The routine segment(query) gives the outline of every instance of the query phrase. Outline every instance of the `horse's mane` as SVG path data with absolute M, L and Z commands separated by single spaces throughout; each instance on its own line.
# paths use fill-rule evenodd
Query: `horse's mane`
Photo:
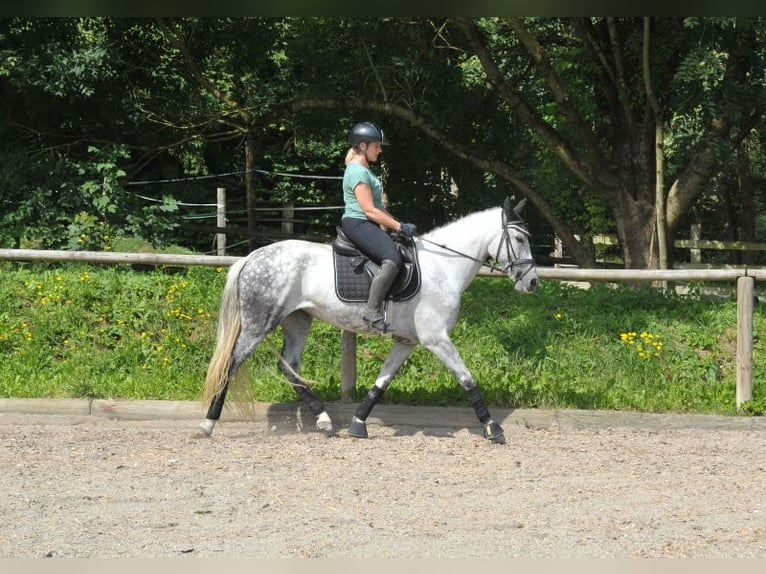
M 489 213 L 497 211 L 500 207 L 491 207 L 481 211 L 473 212 L 453 220 L 435 228 L 423 234 L 427 236 L 433 237 L 442 235 L 446 232 L 454 232 L 455 227 L 461 227 L 465 224 L 469 229 L 473 225 L 477 225 L 477 220 L 485 218 Z

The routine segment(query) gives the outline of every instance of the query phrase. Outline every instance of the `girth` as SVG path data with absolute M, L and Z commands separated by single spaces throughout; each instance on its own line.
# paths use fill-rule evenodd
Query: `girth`
M 337 235 L 332 244 L 335 275 L 335 286 L 337 298 L 349 302 L 367 302 L 370 284 L 379 267 L 375 262 L 358 250 L 351 240 L 347 237 L 340 227 L 336 227 Z M 396 246 L 402 256 L 402 265 L 396 279 L 388 293 L 387 299 L 395 301 L 407 300 L 414 296 L 420 289 L 420 271 L 417 253 L 414 240 L 397 234 L 391 234 Z

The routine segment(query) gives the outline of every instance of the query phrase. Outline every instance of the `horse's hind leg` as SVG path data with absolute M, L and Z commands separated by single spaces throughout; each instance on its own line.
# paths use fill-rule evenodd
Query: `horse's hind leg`
M 299 376 L 300 361 L 312 323 L 312 317 L 303 311 L 296 311 L 285 318 L 281 323 L 283 334 L 283 345 L 279 367 L 281 371 L 316 418 L 316 429 L 328 433 L 334 432 L 332 422 L 322 402 L 304 380 Z
M 256 338 L 252 338 L 240 333 L 232 353 L 230 366 L 228 370 L 225 383 L 213 398 L 209 406 L 205 420 L 200 425 L 199 430 L 200 436 L 210 436 L 216 424 L 221 417 L 229 386 L 239 370 L 247 358 L 255 349 L 266 336 L 260 335 Z

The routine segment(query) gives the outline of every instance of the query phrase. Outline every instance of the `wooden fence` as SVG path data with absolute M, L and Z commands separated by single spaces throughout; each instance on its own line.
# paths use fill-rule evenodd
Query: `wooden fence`
M 675 239 L 674 244 L 676 250 L 690 250 L 689 262 L 675 261 L 673 265 L 675 269 L 745 268 L 745 265 L 737 264 L 707 264 L 702 262 L 702 251 L 748 252 L 753 254 L 766 251 L 766 242 L 762 242 L 707 240 L 701 239 L 702 233 L 701 224 L 695 223 L 690 226 L 690 239 Z M 563 243 L 559 237 L 554 235 L 554 244 L 550 256 L 555 263 L 562 264 L 573 264 L 573 260 L 566 255 Z M 618 246 L 619 242 L 615 236 L 605 235 L 597 235 L 592 238 L 593 245 Z M 604 260 L 597 260 L 597 263 L 604 263 Z M 578 235 L 574 236 L 579 239 Z
M 680 282 L 689 281 L 728 282 L 736 284 L 737 308 L 736 395 L 736 406 L 738 410 L 743 402 L 752 400 L 753 344 L 753 318 L 756 281 L 766 281 L 766 269 L 698 269 L 664 270 L 598 269 L 538 267 L 537 272 L 540 279 L 588 282 Z M 0 249 L 0 260 L 63 262 L 80 262 L 109 264 L 186 265 L 227 266 L 238 260 L 237 256 L 221 256 L 102 252 L 84 251 L 52 251 L 17 249 Z M 348 398 L 356 386 L 356 335 L 352 332 L 343 331 L 341 335 L 341 398 Z M 480 271 L 480 275 L 490 277 L 506 277 L 487 268 Z

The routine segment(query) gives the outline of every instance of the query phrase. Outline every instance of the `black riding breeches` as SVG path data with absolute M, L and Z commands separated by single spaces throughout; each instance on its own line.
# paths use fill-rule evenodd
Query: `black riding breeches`
M 370 221 L 352 218 L 342 218 L 341 225 L 343 231 L 359 250 L 379 265 L 386 259 L 394 262 L 397 266 L 401 266 L 402 258 L 390 235 L 379 227 L 380 226 Z

